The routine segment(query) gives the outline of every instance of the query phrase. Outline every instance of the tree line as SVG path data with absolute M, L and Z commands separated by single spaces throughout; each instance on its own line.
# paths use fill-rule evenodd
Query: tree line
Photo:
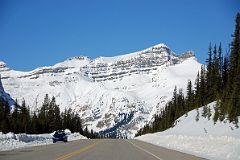
M 210 119 L 212 113 L 210 108 L 206 106 L 208 104 L 214 101 L 217 101 L 214 111 L 213 120 L 215 124 L 218 121 L 222 121 L 226 119 L 230 122 L 235 124 L 238 128 L 238 116 L 240 116 L 240 48 L 240 15 L 238 12 L 236 19 L 235 31 L 233 35 L 233 39 L 230 50 L 227 54 L 223 56 L 222 52 L 222 48 L 221 43 L 219 46 L 215 45 L 212 47 L 210 43 L 208 51 L 208 58 L 206 61 L 206 65 L 201 66 L 201 71 L 198 73 L 194 84 L 189 80 L 187 86 L 186 97 L 183 93 L 183 90 L 175 87 L 171 101 L 167 103 L 164 109 L 162 109 L 159 115 L 155 115 L 153 123 L 145 125 L 142 129 L 140 129 L 136 135 L 137 136 L 148 133 L 163 131 L 173 126 L 176 120 L 185 114 L 187 116 L 188 112 L 194 109 L 197 109 L 196 121 L 198 121 L 200 114 L 198 110 L 199 107 L 204 106 L 201 115 L 206 118 Z
M 57 130 L 69 128 L 73 132 L 78 132 L 83 135 L 89 138 L 97 138 L 99 135 L 91 130 L 90 132 L 86 126 L 83 130 L 82 121 L 77 113 L 73 112 L 71 108 L 67 109 L 61 112 L 58 104 L 57 106 L 55 97 L 49 98 L 48 94 L 46 94 L 42 105 L 40 109 L 31 113 L 29 108 L 26 104 L 24 100 L 23 100 L 21 105 L 18 104 L 17 99 L 14 106 L 13 111 L 10 110 L 10 107 L 7 102 L 0 98 L 0 130 L 4 133 L 10 132 L 17 133 L 37 134 L 46 133 L 50 133 Z

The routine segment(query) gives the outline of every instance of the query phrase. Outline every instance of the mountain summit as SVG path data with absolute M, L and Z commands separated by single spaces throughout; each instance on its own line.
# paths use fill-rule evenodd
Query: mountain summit
M 140 127 L 152 120 L 154 114 L 158 114 L 165 105 L 172 95 L 173 90 L 175 86 L 185 89 L 188 80 L 194 81 L 197 73 L 200 69 L 201 65 L 194 56 L 193 52 L 189 51 L 181 55 L 176 54 L 164 44 L 159 44 L 141 51 L 119 56 L 111 57 L 100 57 L 93 60 L 83 56 L 75 57 L 70 58 L 53 66 L 38 68 L 29 72 L 21 72 L 12 70 L 7 67 L 5 63 L 1 62 L 0 67 L 3 83 L 6 91 L 16 98 L 20 100 L 24 98 L 27 104 L 30 105 L 32 110 L 35 110 L 42 105 L 45 94 L 56 97 L 56 100 L 62 110 L 70 107 L 81 116 L 84 125 L 91 129 L 98 131 L 103 134 L 107 134 L 117 137 L 132 137 Z

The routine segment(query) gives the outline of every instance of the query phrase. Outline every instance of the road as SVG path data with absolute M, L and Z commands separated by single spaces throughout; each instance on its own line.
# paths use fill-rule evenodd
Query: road
M 47 145 L 28 148 L 18 149 L 17 150 L 0 152 L 0 160 L 205 160 L 201 158 L 187 154 L 153 145 L 151 144 L 136 140 L 129 140 L 101 139 L 99 140 L 81 140 L 64 143 L 59 143 Z

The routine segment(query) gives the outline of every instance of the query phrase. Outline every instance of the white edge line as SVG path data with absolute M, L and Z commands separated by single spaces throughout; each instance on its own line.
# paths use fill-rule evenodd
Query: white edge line
M 160 160 L 164 160 L 160 158 L 156 155 L 146 150 L 141 147 L 140 147 L 137 145 L 127 140 L 126 141 L 131 144 L 135 147 L 149 154 L 150 155 L 151 155 L 157 159 Z

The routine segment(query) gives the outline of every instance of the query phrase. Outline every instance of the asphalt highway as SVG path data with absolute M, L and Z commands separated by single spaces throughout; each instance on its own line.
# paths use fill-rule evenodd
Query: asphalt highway
M 205 160 L 202 158 L 187 154 L 157 146 L 151 144 L 136 140 L 129 140 L 107 139 L 97 139 L 95 140 L 80 140 L 64 143 L 65 142 L 60 142 L 53 144 L 28 148 L 18 149 L 10 151 L 6 151 L 0 152 L 0 160 Z

